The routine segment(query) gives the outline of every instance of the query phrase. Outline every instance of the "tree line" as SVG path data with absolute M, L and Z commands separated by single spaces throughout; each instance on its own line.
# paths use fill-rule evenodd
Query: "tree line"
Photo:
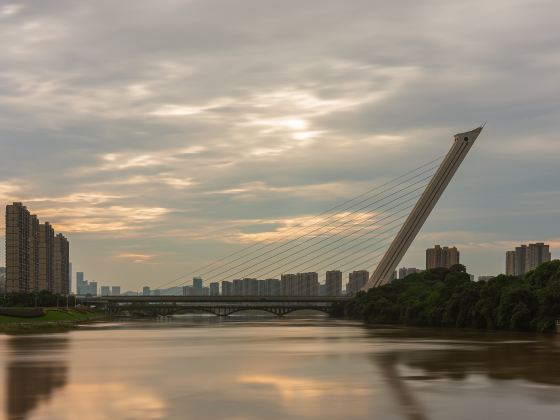
M 48 291 L 42 291 L 35 293 L 13 293 L 0 295 L 0 307 L 65 307 L 68 302 L 68 306 L 76 306 L 76 297 L 73 295 L 68 296 L 52 293 Z
M 491 329 L 526 331 L 552 331 L 555 325 L 555 320 L 560 318 L 560 259 L 543 264 L 521 277 L 500 275 L 487 281 L 472 282 L 463 265 L 428 270 L 410 275 L 403 279 L 395 280 L 388 284 L 359 293 L 350 301 L 333 306 L 331 314 L 339 317 L 344 316 L 375 324 L 399 324 L 419 326 Z

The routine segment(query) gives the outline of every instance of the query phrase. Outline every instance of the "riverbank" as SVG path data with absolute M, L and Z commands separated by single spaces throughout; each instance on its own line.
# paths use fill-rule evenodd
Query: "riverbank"
M 556 321 L 560 316 L 560 260 L 555 260 L 541 265 L 521 278 L 512 276 L 499 275 L 487 281 L 472 282 L 464 267 L 460 265 L 423 271 L 358 294 L 350 301 L 334 305 L 331 311 L 332 316 L 362 320 L 368 324 L 379 325 L 386 324 L 429 327 L 458 328 L 468 328 L 493 330 L 552 332 L 556 330 Z
M 36 317 L 28 317 L 0 315 L 0 333 L 8 333 L 31 332 L 47 330 L 65 329 L 72 328 L 81 323 L 97 321 L 105 318 L 104 313 L 81 310 L 71 308 L 67 309 L 63 308 L 43 308 L 44 315 Z

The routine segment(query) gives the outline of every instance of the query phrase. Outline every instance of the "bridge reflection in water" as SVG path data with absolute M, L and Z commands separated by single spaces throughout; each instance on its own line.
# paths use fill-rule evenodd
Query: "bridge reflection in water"
M 108 296 L 102 297 L 80 298 L 80 302 L 87 305 L 94 305 L 99 308 L 103 308 L 110 316 L 125 312 L 134 313 L 166 316 L 189 311 L 197 311 L 209 313 L 219 316 L 228 316 L 241 311 L 252 310 L 265 311 L 281 317 L 297 310 L 315 310 L 327 313 L 334 304 L 347 301 L 350 297 L 342 296 L 333 297 L 329 296 L 320 297 L 316 296 L 269 296 L 265 297 L 253 296 Z

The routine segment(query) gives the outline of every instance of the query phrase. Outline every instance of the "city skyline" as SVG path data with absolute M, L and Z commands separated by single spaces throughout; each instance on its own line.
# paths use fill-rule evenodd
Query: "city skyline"
M 424 250 L 435 243 L 450 243 L 461 249 L 463 261 L 474 274 L 489 275 L 504 272 L 503 253 L 518 244 L 543 241 L 551 245 L 555 259 L 560 245 L 555 210 L 560 203 L 555 172 L 555 158 L 560 150 L 556 137 L 556 61 L 555 1 L 493 3 L 500 10 L 500 33 L 490 18 L 472 22 L 468 35 L 454 29 L 463 24 L 463 11 L 488 7 L 486 1 L 467 5 L 438 4 L 437 14 L 430 3 L 409 5 L 406 14 L 396 5 L 377 10 L 368 3 L 310 2 L 298 6 L 296 29 L 291 23 L 297 15 L 277 4 L 262 8 L 240 1 L 231 21 L 202 4 L 168 5 L 162 13 L 143 13 L 150 3 L 140 2 L 125 8 L 131 19 L 122 30 L 147 48 L 139 50 L 130 43 L 110 36 L 116 24 L 112 7 L 103 4 L 91 10 L 84 4 L 18 5 L 1 12 L 4 35 L 0 105 L 3 158 L 0 167 L 0 200 L 26 202 L 66 233 L 73 245 L 72 258 L 76 269 L 90 273 L 97 281 L 135 290 L 172 279 L 231 252 L 293 226 L 333 205 L 446 152 L 450 135 L 488 120 L 484 138 L 480 139 L 401 264 L 423 267 Z M 265 45 L 260 42 L 262 28 L 255 22 L 264 22 L 275 34 Z M 423 37 L 415 37 L 417 16 L 422 16 Z M 545 30 L 552 40 L 542 43 L 537 35 Z M 202 32 L 189 20 L 191 14 L 206 29 Z M 355 29 L 350 32 L 337 30 L 341 22 Z M 147 22 L 157 34 L 147 33 L 140 22 Z M 390 24 L 389 39 L 377 36 Z M 318 8 L 329 12 L 317 20 L 314 11 Z M 4 241 L 0 241 L 0 258 L 4 260 Z

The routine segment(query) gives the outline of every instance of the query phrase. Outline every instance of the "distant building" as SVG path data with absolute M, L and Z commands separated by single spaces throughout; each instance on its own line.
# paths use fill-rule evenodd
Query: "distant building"
M 297 296 L 297 274 L 282 274 L 280 279 L 281 285 L 281 296 Z
M 486 282 L 490 280 L 496 276 L 479 276 L 478 279 L 478 281 L 482 281 Z
M 349 280 L 346 286 L 346 294 L 353 295 L 362 289 L 365 285 L 369 279 L 369 272 L 365 270 L 360 270 L 358 271 L 354 271 L 351 273 L 349 273 Z
M 53 268 L 53 284 L 52 291 L 58 293 L 65 295 L 69 294 L 69 282 L 68 282 L 70 266 L 69 257 L 69 243 L 65 236 L 60 233 L 54 237 Z
M 203 295 L 202 294 L 203 284 L 203 279 L 199 277 L 194 277 L 193 280 L 192 286 L 194 295 L 199 296 Z
M 200 295 L 205 296 L 209 296 L 210 293 L 209 288 L 210 287 L 203 287 L 202 290 L 202 294 Z
M 420 269 L 403 267 L 399 269 L 399 273 L 398 277 L 399 279 L 403 279 L 412 274 L 419 273 L 423 270 Z
M 88 294 L 92 295 L 93 296 L 97 296 L 97 286 L 98 286 L 97 282 L 91 281 L 89 283 L 88 290 Z
M 100 292 L 101 296 L 111 296 L 111 291 L 109 286 L 101 286 L 100 288 Z
M 266 284 L 266 280 L 257 280 L 257 292 L 258 296 L 265 296 L 267 295 Z
M 0 267 L 0 293 L 6 293 L 5 286 L 6 288 L 6 272 L 5 267 Z
M 54 272 L 55 274 L 54 265 L 54 237 L 55 239 L 54 230 L 50 224 L 47 222 L 39 224 L 39 290 L 43 290 L 54 291 Z
M 454 265 L 460 263 L 460 254 L 456 247 L 442 247 L 436 244 L 434 248 L 430 248 L 426 250 L 426 269 L 442 268 L 449 268 Z
M 86 280 L 85 281 L 84 273 L 82 272 L 77 272 L 76 275 L 76 291 L 77 295 L 86 295 L 88 292 L 88 284 Z
M 515 251 L 506 251 L 506 274 L 508 275 L 521 276 L 534 269 L 543 263 L 551 260 L 550 246 L 541 242 L 525 245 L 521 245 L 515 248 Z
M 243 296 L 243 280 L 239 279 L 234 279 L 232 283 L 232 295 L 235 296 Z
M 549 245 L 547 245 L 541 242 L 541 243 L 528 244 L 527 256 L 526 269 L 527 272 L 533 270 L 538 267 L 542 263 L 551 261 L 551 254 Z
M 506 254 L 506 275 L 511 276 L 515 276 L 516 274 L 517 269 L 516 264 L 516 251 L 507 251 Z
M 6 293 L 27 292 L 34 290 L 34 280 L 32 276 L 34 272 L 38 271 L 38 260 L 32 261 L 31 251 L 38 247 L 38 237 L 33 237 L 30 226 L 32 222 L 32 215 L 22 203 L 15 202 L 11 205 L 7 205 L 5 214 L 6 244 Z
M 296 296 L 319 296 L 319 289 L 318 272 L 307 272 L 305 273 L 297 273 L 296 288 L 297 292 Z
M 281 284 L 279 279 L 267 279 L 265 280 L 266 286 L 266 296 L 279 296 L 281 293 Z
M 515 275 L 518 276 L 524 275 L 527 271 L 527 245 L 521 245 L 515 248 Z
M 112 286 L 111 289 L 111 295 L 114 296 L 120 296 L 121 294 L 121 290 L 120 286 Z
M 151 291 L 149 286 L 144 286 L 142 290 L 142 295 L 145 296 L 149 296 L 151 295 Z
M 332 270 L 326 272 L 325 290 L 325 294 L 328 296 L 338 296 L 342 295 L 342 272 L 338 270 Z
M 73 269 L 73 265 L 70 261 L 69 265 L 68 276 L 67 282 L 68 282 L 67 286 L 68 294 L 72 293 L 72 287 Z
M 242 281 L 242 296 L 258 296 L 258 283 L 257 279 L 248 278 L 244 278 Z
M 182 292 L 183 296 L 193 296 L 194 294 L 194 290 L 192 286 L 185 286 L 182 288 Z M 158 291 L 159 293 L 159 290 Z
M 220 286 L 219 282 L 213 282 L 209 284 L 209 288 L 210 296 L 218 296 L 220 293 Z
M 153 295 L 155 296 L 159 296 L 161 295 L 161 291 L 160 289 L 156 289 L 153 291 Z
M 221 294 L 224 296 L 229 296 L 233 295 L 232 281 L 222 281 L 221 284 Z

